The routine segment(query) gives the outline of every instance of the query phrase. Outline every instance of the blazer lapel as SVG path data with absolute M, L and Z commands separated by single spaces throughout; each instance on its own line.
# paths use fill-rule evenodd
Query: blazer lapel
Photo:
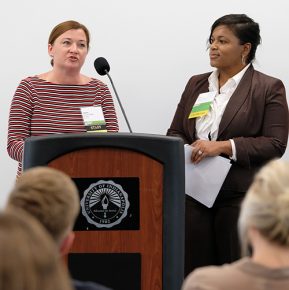
M 218 139 L 229 125 L 232 120 L 241 107 L 244 102 L 248 96 L 250 88 L 251 88 L 251 83 L 252 77 L 254 70 L 253 66 L 251 65 L 247 70 L 244 75 L 232 96 L 231 97 L 226 107 L 221 120 L 219 127 L 218 135 Z

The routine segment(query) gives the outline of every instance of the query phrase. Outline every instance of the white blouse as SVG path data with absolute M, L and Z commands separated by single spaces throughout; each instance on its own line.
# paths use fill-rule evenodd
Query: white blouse
M 218 135 L 219 125 L 228 102 L 236 89 L 240 81 L 250 65 L 249 63 L 244 69 L 231 78 L 219 89 L 219 84 L 218 79 L 219 73 L 217 69 L 210 75 L 208 79 L 209 83 L 209 92 L 216 92 L 216 94 L 207 115 L 200 117 L 196 119 L 196 130 L 197 138 L 203 140 L 216 140 Z M 234 160 L 236 160 L 236 149 L 234 141 L 230 139 L 233 155 L 230 157 Z

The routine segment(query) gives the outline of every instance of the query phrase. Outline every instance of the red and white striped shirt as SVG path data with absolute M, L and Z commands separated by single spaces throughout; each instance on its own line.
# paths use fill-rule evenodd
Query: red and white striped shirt
M 86 132 L 81 114 L 80 107 L 89 106 L 101 106 L 102 108 L 108 132 L 118 132 L 118 123 L 112 98 L 108 88 L 102 81 L 93 78 L 88 84 L 82 85 L 65 85 L 52 83 L 34 76 L 35 77 L 29 77 L 21 81 L 16 91 L 11 104 L 9 120 L 7 150 L 10 157 L 19 162 L 18 175 L 22 172 L 22 163 L 24 142 L 27 137 L 34 136 L 39 136 L 51 134 L 72 133 L 77 133 Z

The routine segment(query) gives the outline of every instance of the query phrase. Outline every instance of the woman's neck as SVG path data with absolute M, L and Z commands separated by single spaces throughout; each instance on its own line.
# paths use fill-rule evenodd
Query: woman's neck
M 231 78 L 237 74 L 241 71 L 243 70 L 246 65 L 240 65 L 240 66 L 228 69 L 218 69 L 219 73 L 219 88 L 220 88 Z
M 56 69 L 52 69 L 52 70 L 48 72 L 41 75 L 39 76 L 42 78 L 50 82 L 58 84 L 76 85 L 80 85 L 88 83 L 90 80 L 88 77 L 81 75 L 79 71 L 67 71 L 63 72 Z
M 258 264 L 271 268 L 280 268 L 289 267 L 289 248 L 284 246 L 280 246 L 271 242 L 268 241 L 264 238 L 260 236 L 251 241 L 253 249 L 252 261 Z

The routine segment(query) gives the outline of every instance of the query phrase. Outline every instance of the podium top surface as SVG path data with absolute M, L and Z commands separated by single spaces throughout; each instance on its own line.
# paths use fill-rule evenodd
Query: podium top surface
M 74 134 L 76 133 L 70 134 L 72 133 L 66 134 L 51 134 L 43 136 L 35 136 L 29 137 L 25 140 L 26 144 L 28 142 L 32 142 L 46 140 L 44 141 L 50 140 L 65 139 L 65 140 L 88 139 L 92 139 L 96 138 L 101 139 L 112 140 L 119 139 L 117 140 L 128 139 L 156 140 L 166 142 L 171 142 L 169 141 L 175 142 L 178 140 L 182 140 L 181 138 L 168 136 L 164 135 L 155 134 L 137 133 L 123 133 L 119 132 L 117 133 L 82 133 Z
M 24 147 L 24 169 L 26 169 L 38 165 L 44 165 L 57 157 L 70 152 L 87 148 L 100 147 L 115 148 L 119 148 L 136 151 L 147 155 L 161 162 L 164 162 L 168 159 L 172 159 L 183 160 L 183 141 L 181 138 L 162 135 L 135 133 L 80 133 L 78 134 L 51 134 L 44 136 L 34 136 L 26 139 Z

